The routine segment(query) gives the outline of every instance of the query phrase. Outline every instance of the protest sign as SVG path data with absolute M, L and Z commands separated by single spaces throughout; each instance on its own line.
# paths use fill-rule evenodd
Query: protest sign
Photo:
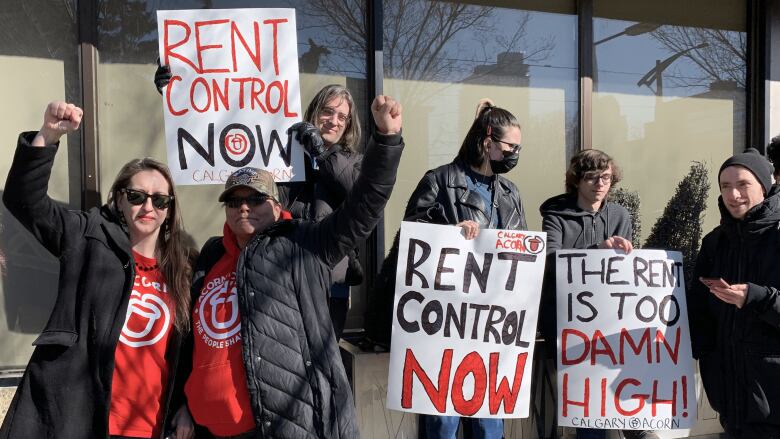
M 398 410 L 431 414 L 502 418 L 528 417 L 532 364 L 538 311 L 545 260 L 545 233 L 483 229 L 475 240 L 465 240 L 460 227 L 404 222 L 401 228 L 394 308 L 388 391 L 388 408 Z
M 294 139 L 286 133 L 287 128 L 301 119 L 295 13 L 293 9 L 162 10 L 157 12 L 160 62 L 171 66 L 172 78 L 163 91 L 163 103 L 169 167 L 177 184 L 222 184 L 232 172 L 241 167 L 250 166 L 265 169 L 272 173 L 277 182 L 305 180 L 302 149 Z
M 606 429 L 657 430 L 691 428 L 697 417 L 694 370 L 690 341 L 681 253 L 656 250 L 634 250 L 629 255 L 611 250 L 565 250 L 556 252 L 558 361 L 558 425 Z

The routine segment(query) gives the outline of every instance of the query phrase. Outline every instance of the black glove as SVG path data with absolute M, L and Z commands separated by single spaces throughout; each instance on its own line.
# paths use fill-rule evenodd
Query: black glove
M 325 152 L 324 142 L 320 134 L 320 130 L 310 123 L 301 121 L 294 124 L 287 130 L 287 134 L 295 133 L 295 139 L 302 144 L 305 150 L 314 158 L 315 158 Z
M 362 284 L 364 277 L 362 266 L 360 262 L 357 249 L 352 249 L 348 254 L 348 266 L 345 275 L 345 284 L 352 286 L 354 286 Z
M 158 57 L 157 61 L 158 67 L 155 73 L 154 78 L 154 82 L 157 89 L 160 94 L 162 94 L 162 90 L 167 86 L 170 81 L 172 77 L 170 66 L 166 65 L 160 65 L 160 61 Z

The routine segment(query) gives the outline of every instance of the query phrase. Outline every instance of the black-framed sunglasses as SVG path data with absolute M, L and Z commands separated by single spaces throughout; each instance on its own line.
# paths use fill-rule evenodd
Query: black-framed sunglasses
M 268 200 L 273 198 L 269 196 L 262 194 L 254 194 L 249 196 L 243 197 L 233 196 L 225 198 L 224 203 L 226 207 L 233 208 L 240 208 L 242 204 L 246 203 L 250 208 L 256 207 L 266 202 Z
M 124 188 L 119 191 L 124 193 L 128 202 L 132 205 L 141 205 L 146 202 L 147 198 L 151 198 L 153 207 L 160 210 L 163 210 L 168 208 L 174 199 L 175 196 L 163 194 L 149 194 L 139 190 L 127 188 Z
M 490 136 L 491 140 L 509 146 L 510 148 L 509 154 L 517 153 L 522 149 L 522 145 L 503 141 L 493 136 Z M 507 151 L 503 151 L 506 155 Z

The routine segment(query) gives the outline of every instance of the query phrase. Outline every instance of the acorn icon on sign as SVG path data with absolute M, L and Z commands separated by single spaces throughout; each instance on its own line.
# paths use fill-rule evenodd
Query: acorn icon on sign
M 528 236 L 525 240 L 524 244 L 527 251 L 533 254 L 538 254 L 544 250 L 545 242 L 539 237 L 535 235 L 531 235 L 533 236 Z

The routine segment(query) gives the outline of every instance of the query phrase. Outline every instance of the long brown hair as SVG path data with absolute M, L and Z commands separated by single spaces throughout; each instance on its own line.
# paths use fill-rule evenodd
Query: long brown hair
M 353 96 L 347 88 L 341 85 L 335 84 L 331 84 L 325 86 L 317 93 L 308 106 L 304 115 L 304 120 L 315 125 L 322 109 L 328 102 L 334 98 L 340 98 L 347 101 L 349 108 L 349 118 L 346 123 L 346 127 L 342 136 L 337 143 L 343 148 L 352 151 L 356 150 L 361 140 L 361 131 L 360 122 Z
M 169 195 L 175 196 L 167 210 L 167 217 L 160 229 L 156 246 L 158 254 L 160 268 L 165 280 L 166 285 L 175 302 L 175 327 L 181 334 L 189 330 L 190 304 L 190 288 L 192 272 L 191 257 L 195 251 L 192 247 L 187 245 L 181 218 L 181 213 L 175 187 L 168 166 L 152 158 L 147 157 L 132 160 L 123 166 L 112 184 L 108 197 L 108 205 L 118 216 L 121 220 L 125 220 L 116 203 L 121 195 L 120 191 L 128 187 L 133 176 L 142 171 L 156 171 L 163 175 L 169 185 Z

